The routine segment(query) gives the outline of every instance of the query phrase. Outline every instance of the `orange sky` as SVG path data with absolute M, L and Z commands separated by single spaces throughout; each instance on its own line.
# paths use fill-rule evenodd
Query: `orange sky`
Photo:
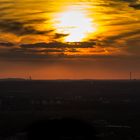
M 138 65 L 139 61 L 135 61 L 135 63 L 131 60 L 119 60 L 117 59 L 113 61 L 111 60 L 95 60 L 89 59 L 91 60 L 86 59 L 88 60 L 60 60 L 56 62 L 56 60 L 51 61 L 44 64 L 44 62 L 40 63 L 34 62 L 15 62 L 17 63 L 9 62 L 5 62 L 1 63 L 0 68 L 1 69 L 0 76 L 1 78 L 16 77 L 27 78 L 31 75 L 33 79 L 128 79 L 130 71 L 132 71 L 134 80 L 135 79 L 139 79 L 140 77 L 140 66 Z

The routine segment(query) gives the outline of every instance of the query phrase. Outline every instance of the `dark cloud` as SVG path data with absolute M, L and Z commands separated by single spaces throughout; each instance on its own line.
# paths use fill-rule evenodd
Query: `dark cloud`
M 8 42 L 0 42 L 0 46 L 9 47 L 11 47 L 15 45 L 14 43 Z
M 63 34 L 57 33 L 54 35 L 54 39 L 57 39 L 62 38 L 68 36 L 68 34 Z
M 140 29 L 136 29 L 136 30 L 131 31 L 133 30 L 127 31 L 125 32 L 117 35 L 111 36 L 107 38 L 103 41 L 104 43 L 104 41 L 108 43 L 112 43 L 117 40 L 122 39 L 129 38 L 127 37 L 132 37 L 136 35 L 140 35 Z
M 54 42 L 49 43 L 41 42 L 40 43 L 30 44 L 21 44 L 20 47 L 23 48 L 90 48 L 95 47 L 93 46 L 97 43 L 95 42 L 74 42 L 68 43 Z
M 40 19 L 29 19 L 23 22 L 25 24 L 34 24 L 41 23 L 47 20 L 43 18 L 38 18 Z
M 11 6 L 2 6 L 4 7 L 0 7 L 1 12 L 2 10 L 6 10 L 9 9 L 7 10 L 11 9 Z
M 139 10 L 140 8 L 140 4 L 130 4 L 129 6 L 134 8 L 135 9 Z
M 63 57 L 67 58 L 72 57 L 72 56 L 76 58 L 77 57 L 82 57 L 81 55 L 73 55 L 76 53 L 81 52 L 77 49 L 81 48 L 84 49 L 90 48 L 94 48 L 95 42 L 77 42 L 69 43 L 53 42 L 49 43 L 41 42 L 40 43 L 30 44 L 22 44 L 18 47 L 12 47 L 5 51 L 0 53 L 0 58 L 3 58 L 13 60 L 18 59 L 19 61 L 22 60 L 24 61 L 29 60 L 35 59 L 36 60 L 41 60 L 49 58 L 58 57 L 62 58 Z M 8 44 L 1 43 L 1 44 L 9 46 L 11 45 L 11 46 L 15 44 L 6 43 Z M 72 53 L 72 55 L 67 55 L 70 53 Z M 82 56 L 85 57 L 88 55 L 84 55 L 86 56 Z
M 44 54 L 52 52 L 56 52 L 56 53 L 60 52 L 64 52 L 66 50 L 62 49 L 53 48 L 45 49 L 38 49 L 34 48 L 36 49 L 26 48 L 14 48 L 10 50 L 12 51 L 10 52 L 15 52 L 28 53 L 30 52 L 32 54 L 36 54 L 34 53 L 40 54 L 44 53 Z
M 122 2 L 135 3 L 139 1 L 140 0 L 118 0 Z
M 24 35 L 33 34 L 42 34 L 40 35 L 46 34 L 50 32 L 52 32 L 52 30 L 45 31 L 41 31 L 37 30 L 30 26 L 25 26 L 24 21 L 23 23 L 18 21 L 10 20 L 3 20 L 1 21 L 0 22 L 0 31 L 5 32 L 9 32 L 20 36 Z
M 129 3 L 129 6 L 134 8 L 135 9 L 139 10 L 140 8 L 140 1 L 138 0 L 122 0 Z
M 115 23 L 113 19 L 112 22 L 113 23 L 106 23 L 105 26 L 118 26 L 116 25 L 122 26 L 135 24 L 139 24 L 140 23 L 139 19 L 138 21 L 136 20 L 127 21 L 127 20 L 122 21 L 118 20 L 118 22 L 116 19 Z
M 64 49 L 48 49 L 50 50 L 45 49 L 47 50 L 42 50 L 42 52 L 57 52 L 55 53 L 60 52 L 64 52 Z
M 15 2 L 13 1 L 0 1 L 0 4 L 13 4 Z

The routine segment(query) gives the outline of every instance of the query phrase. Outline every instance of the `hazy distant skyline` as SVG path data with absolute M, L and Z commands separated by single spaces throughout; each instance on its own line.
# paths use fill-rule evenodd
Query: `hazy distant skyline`
M 11 77 L 21 77 L 25 78 L 31 75 L 36 79 L 99 79 L 120 79 L 124 79 L 128 77 L 130 71 L 134 72 L 134 78 L 140 78 L 140 4 L 140 0 L 64 0 L 56 0 L 58 1 L 50 0 L 1 0 L 0 3 L 0 57 L 0 78 Z

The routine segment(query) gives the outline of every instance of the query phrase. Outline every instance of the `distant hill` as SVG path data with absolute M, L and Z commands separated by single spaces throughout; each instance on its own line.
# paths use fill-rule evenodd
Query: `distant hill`
M 5 79 L 0 79 L 0 81 L 24 81 L 29 79 L 19 78 L 3 78 Z

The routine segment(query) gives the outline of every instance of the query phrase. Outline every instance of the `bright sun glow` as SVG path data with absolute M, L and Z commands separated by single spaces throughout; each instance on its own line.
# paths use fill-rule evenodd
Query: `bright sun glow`
M 57 23 L 55 23 L 56 30 L 58 33 L 67 34 L 69 35 L 67 36 L 66 36 L 64 41 L 67 42 L 79 42 L 86 38 L 90 32 L 91 33 L 92 33 L 96 31 L 96 26 L 93 25 L 93 23 L 92 19 L 88 17 L 85 13 L 85 12 L 78 10 L 71 10 L 73 11 L 68 11 L 61 13 L 57 15 Z

